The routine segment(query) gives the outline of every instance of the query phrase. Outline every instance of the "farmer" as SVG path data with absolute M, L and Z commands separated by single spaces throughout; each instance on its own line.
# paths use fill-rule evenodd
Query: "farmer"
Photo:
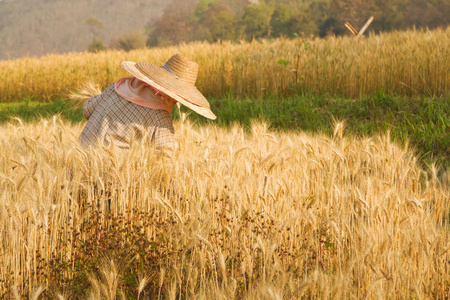
M 106 145 L 113 144 L 120 148 L 129 148 L 133 140 L 142 139 L 154 145 L 158 150 L 174 150 L 174 129 L 170 115 L 173 105 L 178 102 L 184 105 L 203 116 L 212 119 L 217 118 L 210 109 L 208 101 L 195 86 L 198 69 L 198 64 L 179 54 L 174 54 L 162 67 L 144 62 L 137 63 L 125 61 L 120 65 L 133 76 L 120 79 L 106 88 L 102 94 L 90 97 L 83 106 L 83 115 L 88 121 L 78 140 L 85 148 L 99 143 Z

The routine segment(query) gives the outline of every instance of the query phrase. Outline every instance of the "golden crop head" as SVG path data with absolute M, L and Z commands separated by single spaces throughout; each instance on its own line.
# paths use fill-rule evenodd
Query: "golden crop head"
M 127 289 L 124 278 L 136 280 L 128 288 L 127 293 L 164 298 L 176 294 L 181 285 L 184 297 L 230 298 L 241 295 L 253 299 L 277 297 L 281 292 L 289 298 L 308 297 L 346 298 L 363 293 L 365 298 L 389 298 L 391 294 L 429 298 L 444 298 L 448 291 L 449 230 L 449 183 L 436 176 L 436 170 L 425 171 L 419 168 L 416 157 L 406 149 L 399 147 L 386 136 L 359 138 L 346 136 L 343 123 L 336 121 L 335 136 L 275 132 L 262 122 L 253 121 L 249 131 L 237 125 L 227 129 L 211 125 L 199 127 L 185 119 L 174 123 L 178 146 L 169 164 L 149 145 L 137 143 L 126 151 L 110 147 L 85 150 L 75 144 L 83 125 L 66 123 L 55 117 L 35 124 L 11 123 L 0 127 L 0 222 L 1 245 L 0 295 L 5 295 L 13 285 L 21 295 L 33 295 L 46 282 L 63 288 L 68 285 L 107 295 L 117 295 Z
M 67 94 L 67 98 L 71 101 L 73 101 L 77 103 L 74 107 L 74 109 L 78 109 L 80 107 L 84 105 L 84 104 L 90 97 L 101 94 L 102 92 L 99 85 L 92 82 L 86 82 L 82 84 L 81 88 L 71 91 Z
M 26 58 L 8 61 L 0 61 L 0 80 L 1 101 L 15 101 L 31 96 L 44 101 L 50 98 L 64 96 L 67 89 L 76 89 L 80 82 L 96 82 L 103 88 L 125 76 L 130 76 L 119 66 L 123 60 L 146 61 L 160 66 L 175 53 L 180 53 L 199 63 L 199 72 L 196 85 L 206 97 L 225 97 L 231 93 L 235 96 L 255 98 L 267 95 L 285 96 L 298 93 L 355 97 L 380 93 L 414 96 L 423 95 L 447 95 L 450 90 L 450 78 L 448 70 L 449 53 L 446 46 L 450 43 L 450 28 L 438 28 L 433 30 L 414 30 L 377 34 L 369 34 L 365 39 L 356 39 L 352 37 L 331 37 L 324 39 L 292 39 L 280 38 L 269 41 L 263 40 L 259 42 L 234 44 L 230 42 L 211 44 L 203 42 L 196 42 L 172 47 L 143 49 L 126 52 L 109 50 L 99 53 L 73 53 L 61 55 L 51 55 L 40 58 Z

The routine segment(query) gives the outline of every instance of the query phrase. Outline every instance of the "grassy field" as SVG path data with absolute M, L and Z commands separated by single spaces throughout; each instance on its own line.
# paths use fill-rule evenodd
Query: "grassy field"
M 248 132 L 236 124 L 228 129 L 210 125 L 197 127 L 183 117 L 175 123 L 178 147 L 172 160 L 157 155 L 151 146 L 137 144 L 126 152 L 105 148 L 88 151 L 78 148 L 75 141 L 83 125 L 62 122 L 57 117 L 34 124 L 5 124 L 0 127 L 0 232 L 2 237 L 0 251 L 0 295 L 4 297 L 57 298 L 84 298 L 88 299 L 143 298 L 272 299 L 310 297 L 314 298 L 381 299 L 401 298 L 442 299 L 450 295 L 449 247 L 450 175 L 437 177 L 436 171 L 426 173 L 417 164 L 417 157 L 394 144 L 388 136 L 374 136 L 370 138 L 347 138 L 343 123 L 337 123 L 332 137 L 317 134 L 272 132 L 265 123 L 253 122 Z

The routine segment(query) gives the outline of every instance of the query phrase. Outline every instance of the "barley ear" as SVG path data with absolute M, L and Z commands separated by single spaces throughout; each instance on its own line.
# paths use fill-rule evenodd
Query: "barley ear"
M 67 94 L 67 98 L 71 101 L 73 101 L 77 103 L 74 107 L 74 111 L 75 110 L 84 105 L 84 104 L 90 97 L 101 94 L 101 90 L 99 84 L 96 84 L 92 82 L 86 82 L 82 84 L 81 88 L 77 90 L 71 91 Z

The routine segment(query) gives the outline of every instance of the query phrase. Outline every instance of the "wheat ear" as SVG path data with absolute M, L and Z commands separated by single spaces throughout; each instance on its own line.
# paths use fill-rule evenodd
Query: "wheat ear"
M 70 91 L 67 96 L 69 100 L 77 102 L 77 103 L 74 107 L 74 109 L 78 109 L 80 107 L 84 105 L 84 104 L 90 97 L 101 94 L 101 90 L 99 84 L 98 84 L 91 82 L 86 82 L 82 84 L 81 89 L 74 91 Z

